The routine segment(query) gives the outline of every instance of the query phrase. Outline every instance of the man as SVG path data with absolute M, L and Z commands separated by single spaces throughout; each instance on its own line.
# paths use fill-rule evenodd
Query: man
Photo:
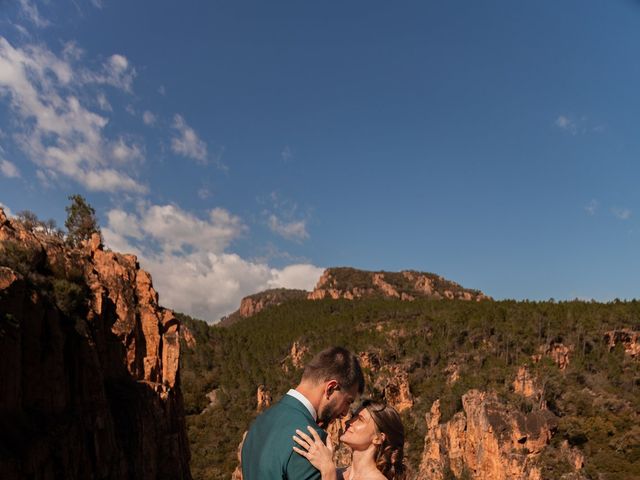
M 325 442 L 327 434 L 323 429 L 327 427 L 331 421 L 347 414 L 352 403 L 364 390 L 364 379 L 357 357 L 343 347 L 332 347 L 320 352 L 306 365 L 299 385 L 290 391 L 276 404 L 256 418 L 248 432 L 243 445 L 241 457 L 243 480 L 317 480 L 321 478 L 320 472 L 311 465 L 307 459 L 293 451 L 294 443 L 292 439 L 297 429 L 307 432 L 307 426 L 312 426 Z

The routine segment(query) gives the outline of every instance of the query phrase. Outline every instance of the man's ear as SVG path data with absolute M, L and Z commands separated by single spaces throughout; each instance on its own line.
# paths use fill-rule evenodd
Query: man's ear
M 327 399 L 329 399 L 331 395 L 332 395 L 334 391 L 339 390 L 339 383 L 335 380 L 330 380 L 326 382 L 325 387 L 325 392 L 324 392 Z

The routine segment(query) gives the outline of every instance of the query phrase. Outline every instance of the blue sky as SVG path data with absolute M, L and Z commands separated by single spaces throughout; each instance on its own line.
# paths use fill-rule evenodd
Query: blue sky
M 637 298 L 640 281 L 639 177 L 640 171 L 640 2 L 628 0 L 452 1 L 378 2 L 195 2 L 90 0 L 20 1 L 0 2 L 0 201 L 14 213 L 26 208 L 62 224 L 68 194 L 81 193 L 96 207 L 108 246 L 136 253 L 152 275 L 164 305 L 213 321 L 236 308 L 242 296 L 275 286 L 311 288 L 324 267 L 347 265 L 367 269 L 432 271 L 501 299 Z

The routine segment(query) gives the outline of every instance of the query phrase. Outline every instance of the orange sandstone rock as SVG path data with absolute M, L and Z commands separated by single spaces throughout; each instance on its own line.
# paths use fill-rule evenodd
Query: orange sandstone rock
M 86 289 L 86 305 L 76 313 L 64 313 L 39 286 L 7 268 L 0 268 L 0 350 L 3 354 L 0 371 L 3 384 L 0 390 L 0 409 L 3 415 L 3 440 L 20 446 L 11 456 L 1 455 L 0 466 L 3 479 L 42 478 L 62 478 L 73 480 L 96 478 L 117 480 L 122 478 L 153 479 L 190 479 L 188 446 L 178 374 L 180 325 L 171 311 L 160 307 L 149 274 L 140 269 L 134 256 L 105 251 L 97 234 L 78 249 L 69 249 L 60 238 L 26 230 L 20 223 L 8 219 L 0 208 L 0 251 L 12 243 L 28 252 L 34 269 L 56 272 L 57 279 L 71 278 Z M 24 425 L 32 426 L 25 437 Z
M 622 344 L 626 355 L 631 357 L 640 359 L 640 332 L 629 329 L 621 329 L 605 332 L 605 338 L 610 350 L 614 349 L 617 344 Z
M 548 443 L 556 426 L 555 416 L 547 410 L 536 410 L 525 414 L 500 401 L 494 393 L 481 392 L 477 390 L 471 390 L 462 397 L 463 411 L 457 413 L 447 422 L 441 423 L 441 413 L 439 400 L 434 403 L 426 417 L 427 431 L 424 448 L 417 480 L 443 480 L 448 469 L 458 478 L 466 472 L 473 480 L 518 480 L 541 479 L 540 472 L 533 461 Z

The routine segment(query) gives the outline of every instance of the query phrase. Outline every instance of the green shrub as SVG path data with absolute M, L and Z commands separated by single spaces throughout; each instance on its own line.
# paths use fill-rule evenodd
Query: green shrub
M 82 314 L 87 304 L 88 292 L 87 287 L 69 281 L 65 279 L 55 278 L 51 281 L 54 301 L 56 305 L 66 316 L 71 317 L 77 316 Z
M 30 245 L 24 244 L 15 240 L 4 240 L 0 246 L 0 266 L 5 266 L 17 272 L 26 277 L 39 271 L 42 265 L 43 254 L 40 249 Z

